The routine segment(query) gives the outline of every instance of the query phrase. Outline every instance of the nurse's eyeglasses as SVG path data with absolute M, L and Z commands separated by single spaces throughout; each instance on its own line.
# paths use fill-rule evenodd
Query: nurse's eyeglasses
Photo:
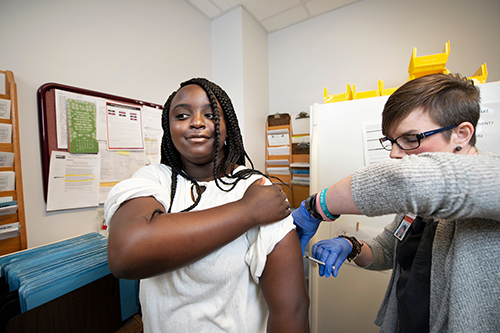
M 420 145 L 422 139 L 435 134 L 457 127 L 459 125 L 453 125 L 433 130 L 418 134 L 408 134 L 400 136 L 395 139 L 393 139 L 386 137 L 380 138 L 379 140 L 383 148 L 388 151 L 391 151 L 393 144 L 396 144 L 400 149 L 405 150 L 410 150 L 417 149 Z

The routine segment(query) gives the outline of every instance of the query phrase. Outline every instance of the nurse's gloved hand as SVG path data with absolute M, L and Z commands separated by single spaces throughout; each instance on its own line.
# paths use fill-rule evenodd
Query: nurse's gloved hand
M 292 213 L 292 215 L 300 241 L 302 249 L 302 253 L 305 254 L 305 248 L 310 239 L 314 236 L 319 226 L 322 221 L 311 216 L 305 207 L 305 201 L 303 201 L 298 209 L 294 210 Z
M 311 255 L 315 258 L 325 263 L 325 265 L 319 265 L 319 275 L 327 277 L 331 276 L 333 271 L 333 276 L 337 278 L 338 271 L 341 266 L 348 256 L 352 251 L 352 245 L 350 241 L 341 237 L 337 237 L 333 239 L 322 240 L 313 245 Z

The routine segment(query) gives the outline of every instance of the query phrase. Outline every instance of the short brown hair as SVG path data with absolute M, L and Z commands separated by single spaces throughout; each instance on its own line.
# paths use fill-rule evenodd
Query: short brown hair
M 428 114 L 432 120 L 442 127 L 457 125 L 463 122 L 470 122 L 476 128 L 480 113 L 480 96 L 479 89 L 475 86 L 473 81 L 463 77 L 459 74 L 432 74 L 409 81 L 396 90 L 389 98 L 386 103 L 382 115 L 382 131 L 385 136 L 390 129 L 394 128 L 413 111 L 417 108 L 422 108 L 423 112 Z M 476 142 L 475 130 L 469 143 L 474 146 Z M 450 131 L 446 131 L 442 133 L 448 141 L 451 135 Z

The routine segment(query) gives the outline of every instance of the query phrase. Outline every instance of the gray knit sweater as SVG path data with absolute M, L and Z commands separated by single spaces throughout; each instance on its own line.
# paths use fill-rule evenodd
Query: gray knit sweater
M 352 177 L 352 190 L 355 203 L 362 213 L 368 216 L 398 214 L 393 222 L 385 227 L 384 232 L 367 242 L 373 253 L 372 263 L 365 268 L 373 270 L 393 269 L 389 285 L 375 322 L 381 328 L 381 332 L 397 332 L 397 316 L 396 283 L 400 274 L 400 268 L 395 259 L 395 249 L 398 241 L 393 234 L 405 213 L 413 213 L 438 220 L 432 251 L 430 305 L 430 332 L 500 332 L 500 155 L 481 153 L 477 155 L 462 155 L 447 153 L 423 153 L 381 163 L 358 170 Z

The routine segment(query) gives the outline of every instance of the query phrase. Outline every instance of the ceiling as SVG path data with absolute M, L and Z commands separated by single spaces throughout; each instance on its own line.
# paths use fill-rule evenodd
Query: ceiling
M 266 32 L 270 33 L 290 26 L 353 3 L 361 0 L 184 0 L 212 20 L 217 18 L 241 5 L 262 27 Z

